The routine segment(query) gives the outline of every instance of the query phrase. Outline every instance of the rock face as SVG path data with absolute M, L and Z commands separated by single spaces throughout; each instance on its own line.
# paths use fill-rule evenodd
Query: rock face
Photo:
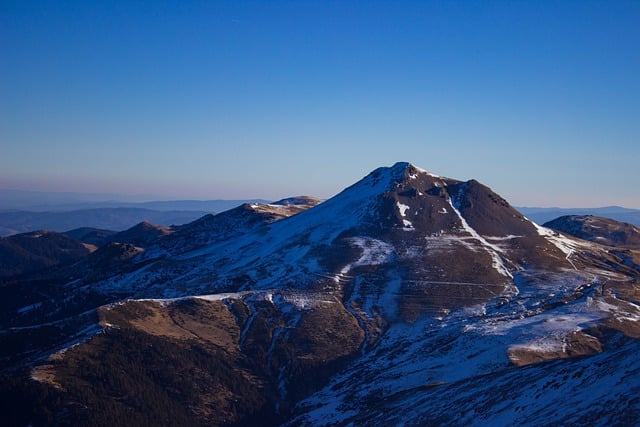
M 544 224 L 544 226 L 570 235 L 582 239 L 606 245 L 630 249 L 640 249 L 640 229 L 633 225 L 602 217 L 587 215 L 570 215 L 557 218 Z
M 378 169 L 327 201 L 297 197 L 272 204 L 248 204 L 174 229 L 139 246 L 116 242 L 93 253 L 86 266 L 58 274 L 54 292 L 44 285 L 18 302 L 5 302 L 1 339 L 2 343 L 28 343 L 0 356 L 9 368 L 26 367 L 38 383 L 13 385 L 32 400 L 19 424 L 53 413 L 66 423 L 99 424 L 108 418 L 113 423 L 209 425 L 430 425 L 505 424 L 530 425 L 585 424 L 595 419 L 621 423 L 640 420 L 640 385 L 630 379 L 640 374 L 637 338 L 640 334 L 640 271 L 634 250 L 612 251 L 609 247 L 573 238 L 530 222 L 490 189 L 474 180 L 465 182 L 436 176 L 406 162 Z M 39 300 L 44 289 L 49 292 L 46 301 Z M 603 369 L 587 369 L 594 362 Z

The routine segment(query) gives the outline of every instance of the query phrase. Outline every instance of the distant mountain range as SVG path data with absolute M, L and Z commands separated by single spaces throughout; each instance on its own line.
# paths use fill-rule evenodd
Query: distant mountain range
M 208 214 L 223 212 L 245 203 L 267 203 L 263 199 L 235 200 L 178 200 L 137 202 L 128 200 L 128 196 L 104 194 L 56 193 L 7 190 L 0 190 L 0 237 L 40 230 L 63 232 L 84 227 L 95 228 L 117 231 L 125 230 L 143 221 L 165 226 L 185 224 Z
M 84 227 L 98 228 L 116 231 L 122 231 L 144 221 L 165 226 L 185 224 L 205 215 L 223 212 L 246 203 L 255 203 L 266 204 L 270 202 L 262 199 L 212 200 L 164 200 L 137 202 L 128 200 L 131 196 L 112 194 L 58 193 L 9 190 L 0 190 L 0 236 L 43 230 L 63 232 Z M 565 215 L 591 215 L 603 217 L 640 226 L 640 210 L 612 206 L 597 208 L 559 208 L 515 207 L 524 215 L 536 223 L 541 224 Z
M 260 203 L 265 201 L 259 200 L 231 200 L 185 201 L 162 201 L 138 203 L 107 202 L 90 204 L 90 208 L 77 209 L 77 205 L 61 205 L 51 206 L 52 210 L 47 211 L 10 209 L 6 210 L 0 210 L 0 236 L 4 236 L 40 230 L 63 232 L 83 227 L 97 228 L 118 231 L 127 229 L 140 222 L 145 221 L 165 226 L 185 224 L 203 216 L 207 214 L 223 212 L 247 202 L 252 203 Z
M 19 276 L 8 276 L 0 285 L 0 409 L 6 425 L 210 425 L 247 426 L 542 425 L 638 425 L 640 421 L 640 257 L 637 229 L 599 218 L 566 218 L 546 228 L 532 222 L 483 183 L 439 177 L 406 162 L 376 170 L 329 200 L 299 197 L 268 204 L 250 203 L 179 226 L 165 228 L 144 222 L 116 235 L 102 230 L 76 230 L 37 245 L 44 233 L 5 239 L 29 262 L 41 253 L 59 264 Z M 71 239 L 81 239 L 90 253 L 77 253 L 71 261 L 62 258 Z
M 177 225 L 190 222 L 210 212 L 204 211 L 161 211 L 138 208 L 97 208 L 93 209 L 53 212 L 8 211 L 0 212 L 0 236 L 6 236 L 19 233 L 41 230 L 64 232 L 82 227 L 87 227 L 117 231 L 125 230 L 142 221 L 146 221 L 161 225 Z
M 145 201 L 139 201 L 144 196 L 130 196 L 119 194 L 64 193 L 12 190 L 0 189 L 0 211 L 17 210 L 35 212 L 60 212 L 104 208 L 137 208 L 164 211 L 188 211 L 221 212 L 232 208 L 244 203 L 266 203 L 266 200 L 258 199 L 219 200 L 170 200 L 148 199 L 152 196 L 146 196 Z

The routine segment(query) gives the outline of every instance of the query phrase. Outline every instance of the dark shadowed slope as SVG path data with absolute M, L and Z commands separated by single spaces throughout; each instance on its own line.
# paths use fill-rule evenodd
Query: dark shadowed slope
M 55 265 L 73 262 L 89 254 L 91 249 L 84 244 L 63 234 L 46 231 L 38 231 L 29 233 L 19 234 L 0 239 L 0 278 L 35 272 Z
M 67 235 L 67 236 L 87 244 L 93 245 L 97 247 L 101 246 L 108 242 L 109 237 L 117 233 L 111 230 L 106 230 L 89 227 L 81 227 L 75 229 L 64 232 L 63 234 Z

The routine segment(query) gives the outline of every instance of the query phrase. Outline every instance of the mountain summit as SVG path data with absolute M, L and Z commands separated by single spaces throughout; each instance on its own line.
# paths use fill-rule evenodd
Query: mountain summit
M 27 282 L 1 288 L 3 361 L 12 368 L 26 367 L 58 404 L 42 410 L 63 417 L 66 423 L 98 424 L 107 417 L 115 423 L 245 425 L 440 425 L 497 424 L 537 425 L 584 424 L 596 419 L 633 425 L 640 420 L 638 342 L 640 334 L 640 252 L 576 239 L 530 222 L 491 189 L 475 180 L 463 181 L 433 175 L 407 162 L 377 169 L 327 201 L 298 197 L 271 204 L 249 204 L 160 233 L 142 247 L 122 245 L 102 251 L 107 268 L 98 273 L 82 263 Z

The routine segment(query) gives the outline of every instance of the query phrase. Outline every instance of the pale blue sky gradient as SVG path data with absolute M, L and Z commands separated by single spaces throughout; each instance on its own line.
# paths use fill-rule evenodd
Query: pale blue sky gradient
M 440 175 L 463 179 L 476 178 L 516 205 L 579 207 L 618 205 L 640 209 L 640 1 L 401 1 L 397 2 L 305 1 L 6 1 L 0 2 L 0 188 L 64 191 L 154 194 L 165 198 L 278 198 L 301 194 L 329 197 L 378 167 L 406 160 Z

